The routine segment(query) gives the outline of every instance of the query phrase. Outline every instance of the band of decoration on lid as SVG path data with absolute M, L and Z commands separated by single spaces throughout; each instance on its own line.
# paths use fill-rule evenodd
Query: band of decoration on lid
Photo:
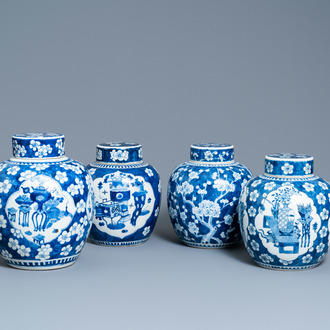
M 113 163 L 119 164 L 122 163 L 135 163 L 143 161 L 142 148 L 141 144 L 131 143 L 127 143 L 123 142 L 117 143 L 109 142 L 111 143 L 104 143 L 97 145 L 96 150 L 96 159 L 98 162 Z
M 23 134 L 17 134 L 12 137 L 12 141 L 13 153 L 14 157 L 21 158 L 51 158 L 55 157 L 64 156 L 65 152 L 65 140 L 64 135 L 60 134 L 52 133 L 25 133 Z
M 234 160 L 234 146 L 230 144 L 226 144 L 204 143 L 196 144 L 191 145 L 190 154 L 190 160 L 198 162 L 229 162 Z
M 301 154 L 290 154 L 278 153 L 276 154 L 270 154 L 265 157 L 265 174 L 273 176 L 285 176 L 289 177 L 300 176 L 313 176 L 313 157 L 307 155 Z

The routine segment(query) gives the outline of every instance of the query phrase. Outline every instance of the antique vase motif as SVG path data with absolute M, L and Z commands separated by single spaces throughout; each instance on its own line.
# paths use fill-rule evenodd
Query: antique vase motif
M 266 156 L 265 165 L 265 173 L 249 181 L 243 190 L 240 200 L 239 208 L 240 226 L 243 239 L 248 252 L 257 264 L 265 268 L 291 270 L 312 268 L 318 265 L 324 258 L 328 250 L 329 218 L 330 196 L 329 183 L 313 174 L 313 158 L 307 155 L 295 154 L 271 154 Z
M 104 143 L 97 146 L 95 163 L 88 165 L 89 171 L 92 176 L 96 202 L 95 207 L 95 214 L 90 235 L 91 241 L 96 244 L 113 246 L 126 245 L 135 245 L 145 242 L 150 236 L 156 223 L 160 207 L 161 191 L 161 186 L 159 176 L 156 170 L 150 165 L 143 162 L 141 145 L 134 143 Z
M 168 183 L 168 210 L 175 231 L 179 238 L 186 244 L 193 247 L 214 248 L 225 247 L 233 244 L 240 240 L 240 235 L 237 211 L 238 201 L 242 188 L 252 176 L 250 172 L 245 166 L 234 161 L 234 146 L 227 144 L 209 144 L 195 144 L 191 146 L 190 161 L 179 165 L 173 172 Z
M 68 158 L 64 154 L 64 135 L 48 133 L 15 134 L 12 139 L 14 157 L 7 161 L 0 164 L 0 196 L 1 200 L 0 219 L 0 247 L 2 256 L 10 266 L 23 269 L 39 270 L 59 268 L 68 266 L 75 262 L 84 245 L 90 229 L 93 210 L 93 195 L 90 175 L 85 167 L 81 164 Z

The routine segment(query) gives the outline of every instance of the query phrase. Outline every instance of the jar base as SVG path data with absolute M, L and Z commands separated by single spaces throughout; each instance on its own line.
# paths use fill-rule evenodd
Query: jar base
M 146 242 L 149 238 L 149 237 L 144 239 L 135 241 L 127 241 L 117 242 L 105 241 L 101 241 L 90 238 L 90 242 L 97 245 L 106 246 L 115 246 L 119 247 L 126 246 L 133 246 L 142 244 Z
M 191 242 L 183 240 L 182 240 L 187 246 L 197 248 L 208 249 L 225 248 L 230 247 L 237 244 L 239 241 L 234 242 L 230 243 L 223 243 L 213 244 L 195 243 Z
M 267 269 L 281 271 L 300 271 L 305 270 L 312 269 L 318 266 L 321 263 L 311 264 L 313 265 L 299 266 L 283 266 L 277 265 L 279 266 L 264 264 L 265 263 L 255 262 L 261 267 Z
M 78 257 L 78 255 L 77 255 L 69 257 L 49 260 L 25 260 L 9 259 L 5 259 L 6 263 L 11 267 L 23 270 L 32 270 L 30 271 L 38 270 L 36 271 L 45 270 L 52 270 L 61 268 L 68 267 L 75 263 Z

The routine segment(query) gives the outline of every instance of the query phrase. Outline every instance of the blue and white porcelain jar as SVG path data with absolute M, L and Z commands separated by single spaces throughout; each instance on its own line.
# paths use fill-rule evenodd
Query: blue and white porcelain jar
M 330 194 L 329 183 L 313 174 L 313 158 L 307 155 L 295 154 L 271 154 L 266 156 L 265 167 L 265 173 L 249 181 L 242 193 L 240 200 L 240 225 L 243 238 L 246 248 L 253 259 L 260 266 L 273 269 L 295 270 L 312 268 L 318 265 L 324 258 L 328 249 Z
M 179 238 L 186 244 L 193 247 L 214 248 L 225 247 L 233 244 L 240 240 L 240 235 L 237 211 L 238 201 L 242 188 L 252 176 L 250 172 L 245 166 L 234 161 L 234 146 L 227 144 L 195 144 L 191 146 L 190 161 L 182 164 L 173 171 L 168 184 L 168 204 L 169 214 L 175 231 Z
M 140 144 L 132 143 L 104 143 L 98 145 L 96 149 L 96 162 L 88 165 L 89 171 L 92 176 L 96 202 L 95 211 L 91 232 L 89 237 L 93 243 L 110 246 L 135 245 L 145 242 L 150 236 L 155 226 L 159 212 L 161 197 L 161 185 L 159 176 L 156 170 L 150 165 L 143 162 L 142 152 L 142 148 Z
M 64 136 L 59 134 L 45 133 L 16 134 L 12 137 L 14 158 L 0 164 L 0 245 L 1 255 L 10 266 L 23 269 L 36 270 L 54 269 L 71 265 L 75 262 L 84 245 L 90 229 L 93 207 L 93 194 L 91 184 L 91 178 L 86 168 L 81 164 L 68 158 L 64 154 Z

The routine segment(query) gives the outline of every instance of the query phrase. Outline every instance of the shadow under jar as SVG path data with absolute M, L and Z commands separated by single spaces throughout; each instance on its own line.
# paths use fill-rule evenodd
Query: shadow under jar
M 0 165 L 0 197 L 1 201 L 0 218 L 0 243 L 1 255 L 9 265 L 18 268 L 32 270 L 47 270 L 69 266 L 75 262 L 85 243 L 91 224 L 94 198 L 91 183 L 91 178 L 86 168 L 81 164 L 64 156 L 64 136 L 60 134 L 46 133 L 15 134 L 12 139 L 14 157 Z
M 301 154 L 280 154 L 270 154 L 265 157 L 265 173 L 251 180 L 245 187 L 240 198 L 239 211 L 241 233 L 247 250 L 256 263 L 260 266 L 272 269 L 285 270 L 296 270 L 312 268 L 318 265 L 324 258 L 328 250 L 330 194 L 329 183 L 313 174 L 313 157 Z
M 174 229 L 179 238 L 186 244 L 193 247 L 210 248 L 217 248 L 229 246 L 238 242 L 240 238 L 237 210 L 238 202 L 242 188 L 252 176 L 250 172 L 245 166 L 234 161 L 234 146 L 227 144 L 200 143 L 191 145 L 190 161 L 179 165 L 173 172 L 169 180 L 167 201 L 170 218 Z
M 150 236 L 155 226 L 159 212 L 161 196 L 161 185 L 159 176 L 156 170 L 150 165 L 143 162 L 142 151 L 141 144 L 120 142 L 122 143 L 103 143 L 98 145 L 96 149 L 96 162 L 87 166 L 92 177 L 96 203 L 95 210 L 91 232 L 89 237 L 93 243 L 106 246 L 113 246 L 136 245 L 145 242 Z

